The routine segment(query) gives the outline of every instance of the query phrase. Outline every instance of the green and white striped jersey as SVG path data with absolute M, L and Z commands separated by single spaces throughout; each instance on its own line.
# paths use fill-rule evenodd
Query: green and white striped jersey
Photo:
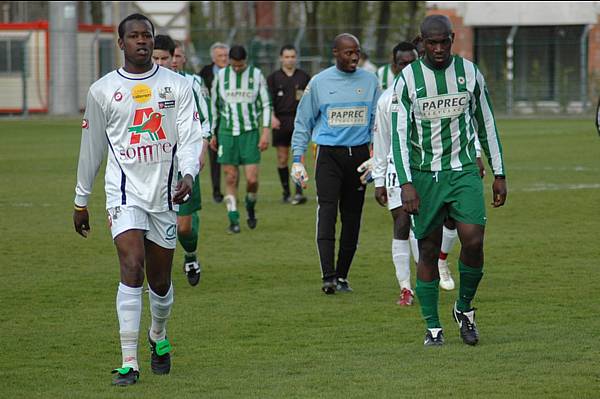
M 219 71 L 213 82 L 211 104 L 212 102 L 212 114 L 219 119 L 219 134 L 227 134 L 236 136 L 246 132 L 258 130 L 259 126 L 270 127 L 271 117 L 271 104 L 268 92 L 268 87 L 265 79 L 259 68 L 249 65 L 242 73 L 236 73 L 230 65 Z M 262 123 L 259 121 L 262 113 Z
M 426 66 L 422 59 L 417 60 L 402 70 L 396 80 L 392 100 L 392 142 L 391 149 L 400 184 L 412 181 L 411 176 L 411 169 L 422 171 L 462 170 L 477 169 L 475 139 L 476 134 L 495 176 L 505 175 L 502 150 L 490 100 L 483 76 L 475 64 L 461 57 L 455 55 L 447 69 L 435 70 Z
M 387 89 L 388 87 L 392 87 L 396 76 L 393 72 L 391 68 L 391 63 L 383 66 L 378 69 L 376 74 L 382 91 Z
M 202 135 L 203 139 L 211 140 L 212 120 L 209 104 L 211 99 L 205 96 L 206 91 L 201 77 L 197 75 L 181 71 L 179 74 L 185 77 L 192 87 L 192 91 L 199 115 L 199 119 L 202 127 Z

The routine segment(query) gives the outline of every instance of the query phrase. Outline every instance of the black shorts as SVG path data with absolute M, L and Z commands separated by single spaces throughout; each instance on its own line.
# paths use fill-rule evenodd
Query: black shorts
M 291 147 L 291 140 L 294 128 L 294 121 L 295 117 L 291 115 L 289 116 L 282 116 L 278 117 L 281 124 L 280 129 L 273 129 L 272 138 L 272 145 L 275 147 L 283 146 L 286 147 Z

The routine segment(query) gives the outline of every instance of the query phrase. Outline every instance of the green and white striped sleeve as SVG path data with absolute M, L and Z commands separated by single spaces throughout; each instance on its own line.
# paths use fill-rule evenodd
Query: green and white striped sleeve
M 271 102 L 268 90 L 268 86 L 263 74 L 259 70 L 259 88 L 258 97 L 259 101 L 262 106 L 262 126 L 270 128 L 271 126 Z
M 495 175 L 505 176 L 505 172 L 503 160 L 502 146 L 498 134 L 497 128 L 489 95 L 484 78 L 480 71 L 475 66 L 476 81 L 474 91 L 474 95 L 476 104 L 475 109 L 475 115 L 477 134 L 481 146 Z
M 211 136 L 211 132 L 210 115 L 209 107 L 203 94 L 202 85 L 202 79 L 195 75 L 192 75 L 193 81 L 192 86 L 194 98 L 197 106 L 200 118 L 202 129 L 202 135 L 203 139 L 210 140 Z
M 219 77 L 220 73 L 217 73 L 214 78 L 212 83 L 211 94 L 212 92 L 211 101 L 211 113 L 216 123 L 211 123 L 211 130 L 213 135 L 217 134 L 216 129 L 217 124 L 216 122 L 220 117 L 218 100 L 220 95 L 219 88 L 219 81 L 220 81 Z
M 393 160 L 400 185 L 412 182 L 412 178 L 410 168 L 410 141 L 412 124 L 411 121 L 411 101 L 408 92 L 408 88 L 403 75 L 400 75 L 395 84 L 394 89 L 394 94 L 392 98 L 391 115 L 392 152 Z

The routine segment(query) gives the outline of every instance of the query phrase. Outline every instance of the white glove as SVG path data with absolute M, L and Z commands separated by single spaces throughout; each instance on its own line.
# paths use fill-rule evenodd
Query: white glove
M 371 158 L 361 164 L 357 169 L 358 173 L 363 173 L 360 177 L 361 183 L 366 185 L 370 183 L 374 180 L 372 176 L 373 162 L 373 158 Z
M 302 187 L 302 188 L 306 188 L 306 183 L 309 179 L 305 168 L 302 162 L 295 162 L 292 164 L 291 177 L 294 183 Z

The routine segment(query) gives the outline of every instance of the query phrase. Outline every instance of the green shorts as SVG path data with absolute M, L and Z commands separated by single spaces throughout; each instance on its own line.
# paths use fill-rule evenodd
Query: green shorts
M 446 217 L 450 217 L 461 223 L 486 225 L 486 214 L 482 180 L 477 170 L 463 171 L 452 171 L 426 172 L 411 170 L 413 184 L 420 198 L 419 215 L 413 215 L 413 228 L 416 239 L 421 239 L 431 234 L 434 230 L 442 225 Z
M 260 151 L 258 147 L 259 139 L 258 131 L 252 131 L 243 133 L 238 136 L 234 136 L 230 134 L 218 134 L 218 158 L 217 160 L 220 164 L 235 165 L 259 164 L 260 160 Z
M 178 216 L 186 216 L 191 215 L 195 212 L 201 209 L 201 195 L 199 179 L 199 174 L 195 178 L 192 190 L 191 197 L 184 203 L 179 205 L 179 209 L 177 213 Z M 181 173 L 178 173 L 178 178 L 182 179 Z

